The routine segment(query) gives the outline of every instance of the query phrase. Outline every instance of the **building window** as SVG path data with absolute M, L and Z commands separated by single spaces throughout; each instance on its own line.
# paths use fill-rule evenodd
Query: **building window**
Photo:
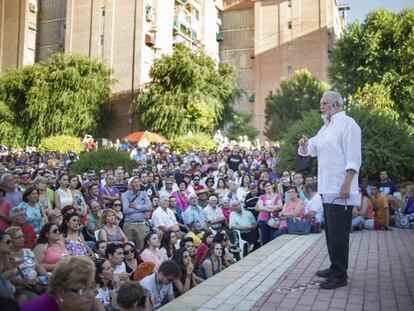
M 100 44 L 103 45 L 104 43 L 104 35 L 100 35 Z
M 288 7 L 291 7 L 292 5 L 292 1 L 290 0 L 286 1 L 288 2 Z
M 101 16 L 103 16 L 104 17 L 106 12 L 105 11 L 105 7 L 102 7 L 101 10 Z
M 288 70 L 288 74 L 290 77 L 293 71 L 292 66 L 288 65 L 287 70 Z
M 288 29 L 292 29 L 292 23 L 290 20 L 288 23 Z

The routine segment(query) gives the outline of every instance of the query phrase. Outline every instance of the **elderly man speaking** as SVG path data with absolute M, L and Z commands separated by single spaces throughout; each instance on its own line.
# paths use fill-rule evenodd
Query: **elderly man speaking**
M 342 97 L 338 92 L 328 91 L 323 94 L 320 103 L 320 110 L 325 124 L 319 131 L 316 136 L 309 139 L 305 136 L 300 137 L 298 151 L 299 155 L 318 157 L 318 191 L 322 196 L 325 219 L 325 230 L 327 246 L 331 264 L 329 268 L 317 272 L 317 276 L 328 279 L 319 285 L 321 289 L 333 289 L 347 285 L 347 277 L 349 246 L 349 235 L 351 226 L 353 205 L 358 204 L 360 200 L 358 192 L 358 174 L 361 163 L 361 130 L 357 123 L 344 113 Z

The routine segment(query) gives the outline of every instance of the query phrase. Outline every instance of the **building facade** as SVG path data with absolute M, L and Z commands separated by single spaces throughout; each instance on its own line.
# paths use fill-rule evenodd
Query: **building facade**
M 0 0 L 0 74 L 9 69 L 15 69 L 29 64 L 33 64 L 35 60 L 36 39 L 37 29 L 38 5 L 37 0 L 16 0 L 12 1 L 6 0 Z
M 225 0 L 222 15 L 222 23 L 221 32 L 223 36 L 223 42 L 220 48 L 220 56 L 222 60 L 230 61 L 240 68 L 238 84 L 248 93 L 245 99 L 237 110 L 253 114 L 253 123 L 260 131 L 262 139 L 265 126 L 265 99 L 272 90 L 276 90 L 281 80 L 285 78 L 291 78 L 296 70 L 306 68 L 319 80 L 328 82 L 327 69 L 330 55 L 335 39 L 343 32 L 344 22 L 338 11 L 339 6 L 337 0 Z

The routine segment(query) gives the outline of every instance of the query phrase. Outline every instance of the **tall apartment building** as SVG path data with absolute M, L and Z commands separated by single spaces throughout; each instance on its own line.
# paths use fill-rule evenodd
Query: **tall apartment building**
M 45 61 L 54 53 L 81 54 L 101 61 L 113 70 L 113 78 L 115 82 L 112 87 L 113 94 L 111 100 L 114 113 L 111 119 L 110 131 L 106 134 L 112 137 L 122 137 L 139 126 L 136 115 L 129 113 L 130 104 L 135 97 L 138 90 L 144 83 L 149 82 L 149 72 L 154 60 L 164 54 L 171 54 L 175 43 L 183 43 L 193 49 L 203 48 L 213 59 L 219 60 L 219 44 L 217 40 L 219 25 L 218 15 L 222 7 L 222 0 L 15 0 L 0 0 L 0 25 L 5 25 L 0 30 L 2 42 L 17 37 L 15 23 L 19 12 L 21 23 L 29 24 L 30 2 L 37 6 L 33 18 L 35 25 L 31 47 L 32 55 L 31 61 Z M 9 63 L 12 56 L 16 59 L 16 48 L 7 51 L 7 57 L 2 57 Z M 28 45 L 27 37 L 21 37 L 20 44 Z M 17 67 L 31 62 L 20 62 L 13 67 Z M 22 26 L 27 31 L 31 31 L 28 27 Z M 24 53 L 20 47 L 20 54 Z
M 265 126 L 265 99 L 271 91 L 277 89 L 281 79 L 292 77 L 295 70 L 306 68 L 318 79 L 322 81 L 328 81 L 327 70 L 329 54 L 333 47 L 335 39 L 343 32 L 344 22 L 338 11 L 339 6 L 337 0 L 224 0 L 224 7 L 221 16 L 222 23 L 221 30 L 223 41 L 220 47 L 220 57 L 222 61 L 231 61 L 239 67 L 238 86 L 246 91 L 247 95 L 237 110 L 253 114 L 253 124 L 260 130 L 262 139 Z
M 38 11 L 37 0 L 0 0 L 0 74 L 9 69 L 17 68 L 29 64 L 33 64 L 35 60 L 36 34 L 37 28 L 37 13 Z

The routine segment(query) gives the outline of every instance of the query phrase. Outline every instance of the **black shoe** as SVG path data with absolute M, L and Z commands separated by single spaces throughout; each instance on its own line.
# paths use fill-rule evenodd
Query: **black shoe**
M 348 285 L 347 280 L 343 278 L 342 279 L 334 278 L 330 278 L 324 282 L 320 284 L 320 288 L 322 289 L 331 290 L 329 289 L 334 289 Z
M 328 269 L 317 271 L 316 274 L 318 277 L 327 278 L 329 278 L 331 274 L 330 268 L 326 268 Z

